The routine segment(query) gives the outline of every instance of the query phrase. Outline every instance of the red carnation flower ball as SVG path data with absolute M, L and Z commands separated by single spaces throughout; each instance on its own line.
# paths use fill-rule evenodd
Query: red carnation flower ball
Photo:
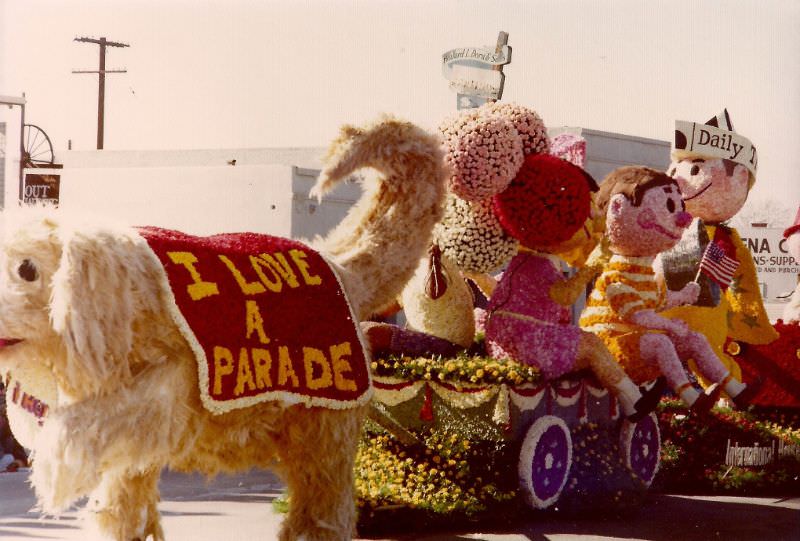
M 493 201 L 495 211 L 503 228 L 524 246 L 530 248 L 541 248 L 568 240 L 584 223 L 590 212 L 591 195 L 588 175 L 580 168 L 562 159 L 546 154 L 527 155 L 520 171 L 505 191 L 494 196 Z

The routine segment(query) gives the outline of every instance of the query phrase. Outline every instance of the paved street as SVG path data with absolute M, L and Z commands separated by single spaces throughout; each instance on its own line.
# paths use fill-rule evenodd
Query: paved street
M 419 532 L 397 536 L 393 540 L 451 541 L 472 540 L 499 541 L 587 541 L 591 540 L 662 541 L 703 541 L 719 539 L 727 541 L 795 541 L 800 539 L 800 496 L 792 498 L 693 497 L 652 494 L 639 514 L 625 519 L 604 520 L 599 518 L 578 520 L 539 515 L 500 530 L 488 532 Z M 171 541 L 244 541 L 274 539 L 281 518 L 273 510 L 270 502 L 281 493 L 282 484 L 267 472 L 254 472 L 244 475 L 219 478 L 208 484 L 200 477 L 166 473 L 161 484 L 163 502 L 160 507 L 167 539 Z M 41 519 L 29 510 L 34 504 L 33 495 L 26 481 L 27 473 L 0 473 L 0 538 L 4 541 L 65 540 L 86 541 L 86 534 L 81 530 L 75 512 L 70 512 L 60 519 Z

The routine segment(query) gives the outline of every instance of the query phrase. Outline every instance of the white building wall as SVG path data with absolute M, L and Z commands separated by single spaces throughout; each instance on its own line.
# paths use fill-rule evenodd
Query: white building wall
M 627 165 L 644 165 L 665 172 L 670 162 L 670 142 L 641 137 L 600 131 L 577 127 L 548 128 L 548 133 L 552 138 L 562 133 L 570 133 L 582 136 L 586 141 L 586 154 L 587 159 L 585 169 L 599 184 L 614 169 Z
M 286 148 L 282 149 L 228 149 L 149 151 L 62 151 L 55 157 L 64 169 L 51 171 L 60 175 L 60 207 L 69 212 L 87 212 L 101 216 L 105 215 L 135 225 L 152 225 L 177 229 L 199 235 L 246 230 L 307 239 L 326 233 L 338 223 L 361 194 L 360 185 L 347 182 L 328 194 L 321 203 L 307 197 L 321 168 L 322 148 Z M 613 169 L 622 165 L 641 164 L 664 170 L 669 162 L 669 142 L 578 128 L 555 128 L 550 130 L 551 136 L 567 131 L 582 135 L 587 141 L 587 171 L 599 182 Z M 5 200 L 10 203 L 18 200 L 17 182 L 8 182 L 5 187 Z M 46 169 L 35 169 L 28 172 L 47 173 Z
M 164 167 L 64 168 L 61 179 L 60 208 L 70 212 L 76 211 L 108 216 L 132 225 L 150 225 L 176 229 L 192 234 L 205 235 L 223 232 L 246 231 L 268 232 L 279 236 L 288 236 L 290 232 L 291 212 L 291 167 L 279 165 L 232 167 Z
M 341 184 L 329 194 L 324 197 L 321 203 L 314 198 L 310 198 L 308 194 L 315 182 L 319 173 L 319 169 L 299 168 L 293 169 L 292 182 L 292 207 L 290 237 L 297 239 L 312 239 L 333 229 L 345 216 L 354 203 L 360 198 L 362 191 L 360 184 L 353 182 Z
M 320 149 L 268 149 L 161 151 L 63 151 L 58 157 L 64 169 L 34 169 L 26 172 L 44 174 L 60 174 L 60 208 L 66 212 L 89 213 L 99 218 L 107 217 L 133 225 L 151 225 L 176 229 L 199 235 L 240 231 L 253 231 L 285 236 L 311 236 L 336 224 L 359 194 L 356 186 L 343 186 L 324 199 L 322 205 L 307 198 L 307 194 L 318 174 Z M 18 201 L 16 183 L 5 186 L 6 201 Z M 292 164 L 307 163 L 311 168 L 299 168 Z

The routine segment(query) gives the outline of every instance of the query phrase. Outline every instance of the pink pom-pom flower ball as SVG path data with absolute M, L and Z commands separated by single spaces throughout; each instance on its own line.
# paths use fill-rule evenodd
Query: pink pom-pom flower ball
M 511 122 L 518 133 L 521 142 L 524 155 L 546 153 L 550 152 L 550 141 L 542 118 L 533 110 L 524 106 L 513 103 L 494 102 L 486 105 L 481 111 L 486 115 L 497 115 Z
M 452 172 L 448 185 L 451 192 L 468 201 L 481 201 L 501 192 L 507 187 L 518 171 L 523 161 L 522 141 L 513 123 L 498 115 L 486 115 L 483 107 L 463 112 L 459 115 L 446 119 L 440 126 L 445 148 L 445 159 Z

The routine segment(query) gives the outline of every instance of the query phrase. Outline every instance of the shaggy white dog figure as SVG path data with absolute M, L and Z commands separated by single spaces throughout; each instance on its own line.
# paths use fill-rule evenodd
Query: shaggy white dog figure
M 87 494 L 89 517 L 104 538 L 125 541 L 164 538 L 157 509 L 159 476 L 163 467 L 212 475 L 261 467 L 275 468 L 287 483 L 291 496 L 290 511 L 281 528 L 280 540 L 348 540 L 354 532 L 353 462 L 365 406 L 338 410 L 272 401 L 215 415 L 205 409 L 199 396 L 197 363 L 187 340 L 170 316 L 169 299 L 160 286 L 164 270 L 152 256 L 145 241 L 134 228 L 68 225 L 58 211 L 22 210 L 7 226 L 0 270 L 0 334 L 5 346 L 0 352 L 0 369 L 13 369 L 14 363 L 40 363 L 52 371 L 59 390 L 59 404 L 52 409 L 35 441 L 31 479 L 42 511 L 56 514 Z M 398 295 L 430 242 L 431 227 L 441 216 L 445 174 L 438 140 L 411 124 L 387 118 L 362 129 L 346 126 L 333 145 L 314 191 L 320 195 L 361 167 L 371 167 L 379 173 L 341 225 L 315 246 L 336 268 L 356 319 L 364 319 Z M 276 534 L 265 532 L 264 540 Z

